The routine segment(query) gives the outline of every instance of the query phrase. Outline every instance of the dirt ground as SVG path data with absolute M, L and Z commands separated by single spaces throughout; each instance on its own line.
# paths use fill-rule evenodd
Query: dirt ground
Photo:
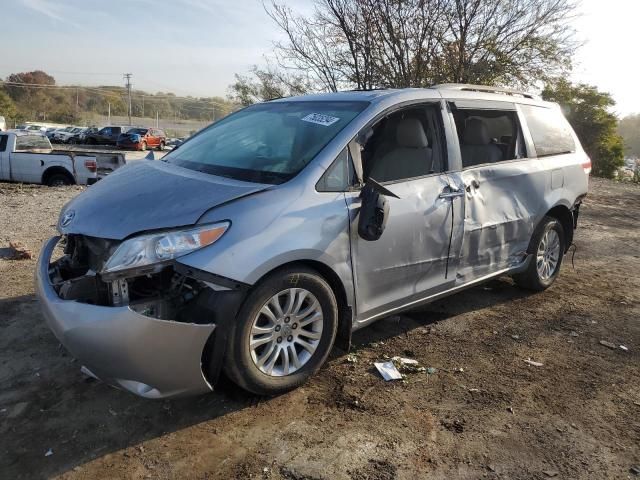
M 7 260 L 8 241 L 19 240 L 37 253 L 44 239 L 53 234 L 59 208 L 81 190 L 80 186 L 56 189 L 0 184 L 0 478 L 163 478 L 346 479 L 484 478 L 533 479 L 560 478 L 635 478 L 630 469 L 640 461 L 640 187 L 594 179 L 580 218 L 574 263 L 567 257 L 559 280 L 545 293 L 531 294 L 515 288 L 510 278 L 503 278 L 411 312 L 381 321 L 355 334 L 352 356 L 336 353 L 325 368 L 304 387 L 273 399 L 250 396 L 223 379 L 210 395 L 173 401 L 145 401 L 82 376 L 79 364 L 64 351 L 45 325 L 33 293 L 32 277 L 36 260 Z M 412 357 L 436 372 L 409 374 L 403 382 L 384 382 L 374 370 L 372 362 L 396 355 Z M 528 358 L 544 364 L 538 368 L 524 362 Z M 598 343 L 602 340 L 615 344 L 613 349 Z

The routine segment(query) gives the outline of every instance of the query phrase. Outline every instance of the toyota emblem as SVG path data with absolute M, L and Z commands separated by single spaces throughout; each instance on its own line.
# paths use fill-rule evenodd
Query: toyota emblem
M 74 210 L 70 210 L 64 214 L 61 220 L 61 227 L 66 227 L 71 223 L 75 216 L 75 212 Z

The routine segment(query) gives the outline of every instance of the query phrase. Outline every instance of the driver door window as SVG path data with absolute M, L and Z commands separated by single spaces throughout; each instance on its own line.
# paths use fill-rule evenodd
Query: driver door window
M 362 155 L 365 178 L 372 178 L 380 183 L 404 181 L 409 179 L 422 177 L 444 171 L 445 159 L 439 116 L 439 108 L 431 105 L 422 105 L 404 109 L 390 114 L 374 125 L 367 133 L 370 137 L 363 148 Z

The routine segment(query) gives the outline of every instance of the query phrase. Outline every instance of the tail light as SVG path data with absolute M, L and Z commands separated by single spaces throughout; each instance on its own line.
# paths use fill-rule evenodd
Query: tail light
M 589 157 L 586 157 L 586 159 L 582 161 L 581 165 L 586 175 L 588 175 L 591 173 L 592 167 L 591 161 Z
M 96 172 L 97 170 L 97 164 L 96 160 L 85 160 L 84 164 L 88 171 L 89 170 L 91 172 Z

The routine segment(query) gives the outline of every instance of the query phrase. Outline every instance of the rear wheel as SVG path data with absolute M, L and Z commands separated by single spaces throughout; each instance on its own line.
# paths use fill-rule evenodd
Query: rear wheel
M 531 241 L 529 251 L 533 256 L 526 271 L 512 276 L 518 285 L 531 290 L 542 291 L 552 285 L 559 273 L 562 262 L 565 249 L 565 233 L 561 223 L 556 218 L 546 216 L 535 232 Z
M 263 280 L 249 295 L 238 316 L 236 325 L 231 333 L 224 367 L 226 375 L 245 390 L 262 395 L 272 395 L 288 391 L 301 385 L 322 366 L 329 354 L 336 335 L 338 319 L 337 302 L 332 289 L 318 273 L 310 269 L 299 267 L 275 272 Z
M 53 187 L 70 185 L 73 183 L 69 176 L 59 173 L 57 173 L 52 175 L 47 179 L 46 183 L 49 187 Z

